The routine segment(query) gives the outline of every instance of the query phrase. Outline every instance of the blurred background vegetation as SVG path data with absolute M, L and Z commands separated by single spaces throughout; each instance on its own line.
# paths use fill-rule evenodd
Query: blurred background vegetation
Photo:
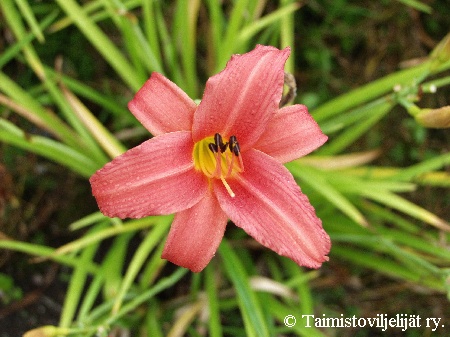
M 28 330 L 46 325 L 60 326 L 59 335 L 95 336 L 445 336 L 444 327 L 434 332 L 425 328 L 393 330 L 336 328 L 324 329 L 306 328 L 300 321 L 301 314 L 371 317 L 381 313 L 393 316 L 399 313 L 441 318 L 449 326 L 450 262 L 449 223 L 450 214 L 449 129 L 427 128 L 414 118 L 420 109 L 450 106 L 450 44 L 449 40 L 450 8 L 447 0 L 392 0 L 370 1 L 331 0 L 159 1 L 129 0 L 1 0 L 0 11 L 0 337 L 19 336 Z M 317 271 L 307 270 L 255 244 L 240 230 L 229 224 L 225 241 L 206 271 L 194 275 L 158 259 L 172 217 L 159 217 L 123 222 L 102 217 L 91 194 L 88 177 L 112 157 L 150 137 L 125 107 L 152 71 L 162 72 L 195 99 L 200 98 L 207 78 L 222 69 L 232 53 L 246 53 L 258 43 L 292 47 L 293 53 L 286 67 L 297 79 L 298 94 L 295 103 L 305 103 L 330 139 L 327 145 L 312 155 L 287 165 L 316 209 L 333 241 L 330 261 Z M 294 328 L 285 327 L 282 320 L 287 313 L 299 318 Z

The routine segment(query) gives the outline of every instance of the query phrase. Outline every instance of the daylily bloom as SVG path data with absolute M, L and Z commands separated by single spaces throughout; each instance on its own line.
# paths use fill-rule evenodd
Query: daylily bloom
M 154 73 L 128 105 L 131 112 L 155 137 L 115 158 L 90 178 L 93 192 L 102 213 L 110 217 L 131 218 L 176 213 L 161 257 L 198 273 L 207 265 L 214 255 L 223 237 L 228 218 L 263 245 L 301 265 L 317 269 L 328 257 L 330 240 L 308 199 L 301 191 L 291 174 L 282 164 L 305 155 L 322 145 L 327 139 L 303 105 L 295 105 L 278 109 L 283 90 L 284 64 L 291 50 L 258 45 L 253 51 L 242 55 L 234 55 L 223 71 L 208 80 L 201 103 L 197 106 L 179 87 L 159 73 Z

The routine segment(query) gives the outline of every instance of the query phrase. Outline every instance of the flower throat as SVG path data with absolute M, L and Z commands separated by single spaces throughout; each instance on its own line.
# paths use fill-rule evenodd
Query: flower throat
M 231 178 L 237 173 L 244 171 L 242 157 L 240 154 L 240 148 L 236 136 L 231 136 L 228 141 L 224 143 L 222 136 L 218 132 L 212 137 L 207 137 L 194 144 L 193 155 L 195 170 L 201 171 L 209 178 L 221 179 L 221 180 L 231 197 L 236 196 L 226 181 L 226 179 Z

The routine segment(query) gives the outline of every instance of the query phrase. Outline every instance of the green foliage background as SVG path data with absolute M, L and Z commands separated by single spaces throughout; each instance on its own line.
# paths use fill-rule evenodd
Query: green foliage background
M 2 213 L 0 233 L 1 263 L 0 298 L 5 307 L 0 312 L 0 327 L 8 320 L 10 328 L 1 337 L 50 324 L 45 335 L 106 336 L 128 331 L 133 336 L 362 336 L 383 335 L 381 329 L 307 328 L 300 315 L 372 317 L 381 312 L 392 316 L 399 313 L 442 318 L 448 326 L 450 286 L 449 215 L 449 131 L 424 128 L 414 117 L 425 109 L 449 105 L 450 39 L 448 33 L 450 10 L 444 1 L 391 0 L 358 2 L 349 0 L 273 1 L 252 0 L 232 1 L 57 0 L 52 1 L 1 0 L 0 113 L 1 170 L 0 209 Z M 307 270 L 267 250 L 257 247 L 242 231 L 230 225 L 218 253 L 204 272 L 195 275 L 159 259 L 172 216 L 126 221 L 106 218 L 98 212 L 86 179 L 107 161 L 149 137 L 125 106 L 153 71 L 163 72 L 193 98 L 200 98 L 206 79 L 222 69 L 232 54 L 250 51 L 257 43 L 293 47 L 286 69 L 295 75 L 299 87 L 296 102 L 306 104 L 330 141 L 312 155 L 287 165 L 316 209 L 333 241 L 330 261 L 317 271 Z M 29 275 L 45 275 L 39 289 L 50 294 L 61 307 L 55 314 L 37 318 L 31 311 L 14 309 L 34 289 Z M 384 335 L 420 336 L 431 331 L 421 328 L 386 331 Z M 294 315 L 299 323 L 289 329 L 282 323 L 285 315 Z

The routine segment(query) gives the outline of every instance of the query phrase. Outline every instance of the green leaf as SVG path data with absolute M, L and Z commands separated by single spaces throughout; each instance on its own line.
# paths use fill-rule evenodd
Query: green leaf
M 254 37 L 258 32 L 267 27 L 274 24 L 281 20 L 283 20 L 298 9 L 301 6 L 297 3 L 292 3 L 282 7 L 249 24 L 243 28 L 240 32 L 238 36 L 238 41 L 237 46 L 244 44 Z
M 46 246 L 29 243 L 20 241 L 0 239 L 0 248 L 2 249 L 11 250 L 28 254 L 36 256 L 41 258 L 48 259 L 52 260 L 60 264 L 72 267 L 76 267 L 80 264 L 83 264 L 84 268 L 90 272 L 94 273 L 98 272 L 99 268 L 96 264 L 92 263 L 85 263 L 85 261 L 81 261 L 79 258 L 71 256 L 60 256 L 54 255 L 55 249 Z
M 414 271 L 407 268 L 392 260 L 393 258 L 376 256 L 371 252 L 351 248 L 347 246 L 343 247 L 344 246 L 335 245 L 332 250 L 332 254 L 355 264 L 372 269 L 392 277 L 409 281 L 424 285 L 441 291 L 444 289 L 441 281 L 431 277 L 428 278 L 421 274 L 419 274 Z
M 58 255 L 63 254 L 70 252 L 75 252 L 84 248 L 85 247 L 97 242 L 113 236 L 119 235 L 123 233 L 131 232 L 151 227 L 155 225 L 160 223 L 164 223 L 173 217 L 170 216 L 154 216 L 150 217 L 128 221 L 126 224 L 122 224 L 121 219 L 115 218 L 120 221 L 120 225 L 117 225 L 113 227 L 109 227 L 100 231 L 96 232 L 92 234 L 86 235 L 65 245 L 58 248 L 54 253 Z
M 424 75 L 429 73 L 431 62 L 426 62 L 413 68 L 402 70 L 386 76 L 362 86 L 331 100 L 312 111 L 313 117 L 317 122 L 321 122 L 331 117 L 370 101 L 392 91 L 395 85 L 410 85 L 415 79 L 424 77 Z
M 178 0 L 177 3 L 175 17 L 173 23 L 173 30 L 174 34 L 171 40 L 182 45 L 182 50 L 180 50 L 180 54 L 186 86 L 184 89 L 189 96 L 194 98 L 198 97 L 198 87 L 196 61 L 197 63 L 196 44 L 196 38 L 197 23 L 200 1 L 198 0 Z
M 222 42 L 219 49 L 220 53 L 217 60 L 215 72 L 222 70 L 225 66 L 229 58 L 236 50 L 235 42 L 236 40 L 236 36 L 238 36 L 244 21 L 243 18 L 247 17 L 246 16 L 245 12 L 248 6 L 249 0 L 242 0 L 232 3 L 234 4 L 231 11 L 225 32 Z
M 35 36 L 37 37 L 38 41 L 42 43 L 45 42 L 45 38 L 42 32 L 41 28 L 34 15 L 33 11 L 30 7 L 28 2 L 25 0 L 15 0 L 15 1 L 21 12 L 23 17 L 25 18 Z
M 160 222 L 158 226 L 154 226 L 146 236 L 143 242 L 139 246 L 133 257 L 129 263 L 126 271 L 119 291 L 115 299 L 113 307 L 113 313 L 118 312 L 126 295 L 142 267 L 149 257 L 150 253 L 161 240 L 162 236 L 166 234 L 171 222 L 169 218 L 166 218 L 164 222 Z
M 352 126 L 345 129 L 343 132 L 320 148 L 318 152 L 322 155 L 327 155 L 336 154 L 341 152 L 362 136 L 392 109 L 394 103 L 387 100 L 381 100 L 379 104 L 368 111 L 368 117 L 355 125 Z
M 214 264 L 210 263 L 206 268 L 204 273 L 205 279 L 205 285 L 208 302 L 209 315 L 208 324 L 209 329 L 208 334 L 211 337 L 219 337 L 223 336 L 221 324 L 219 303 L 220 303 L 218 296 L 217 289 L 218 284 L 216 274 L 216 270 Z
M 440 218 L 434 214 L 415 204 L 393 193 L 387 191 L 383 192 L 377 190 L 373 190 L 365 189 L 367 190 L 361 191 L 362 195 L 379 202 L 387 206 L 392 207 L 405 213 L 411 216 L 421 220 L 435 227 L 445 231 L 450 231 L 450 225 L 444 220 Z
M 425 13 L 430 14 L 432 13 L 432 7 L 428 6 L 428 5 L 416 0 L 396 0 L 406 5 L 416 9 Z
M 45 137 L 27 134 L 7 120 L 0 118 L 0 140 L 31 152 L 35 153 L 69 168 L 76 173 L 88 178 L 99 168 L 99 165 L 90 158 L 68 146 L 61 143 Z
M 18 55 L 25 46 L 32 42 L 35 37 L 36 37 L 35 33 L 31 32 L 26 34 L 23 38 L 19 40 L 11 46 L 1 52 L 0 57 L 0 69 L 4 67 L 8 62 Z M 54 10 L 43 19 L 41 23 L 39 23 L 39 28 L 41 31 L 48 27 L 57 18 L 58 14 L 58 10 Z
M 157 294 L 171 287 L 183 277 L 188 271 L 188 269 L 183 268 L 179 268 L 170 275 L 161 279 L 152 287 L 142 293 L 135 296 L 128 302 L 122 306 L 119 312 L 115 313 L 114 312 L 106 319 L 105 324 L 109 325 L 116 321 L 120 318 L 137 308 L 144 303 L 147 302 Z
M 61 91 L 72 108 L 74 113 L 96 141 L 105 151 L 111 158 L 115 158 L 125 152 L 126 148 L 109 132 L 87 108 L 76 96 L 63 86 Z
M 89 270 L 85 267 L 91 263 L 98 248 L 98 244 L 89 247 L 81 252 L 80 257 L 81 263 L 74 270 L 71 276 L 68 289 L 65 295 L 62 311 L 60 316 L 59 327 L 70 327 L 75 316 L 79 301 L 82 297 L 89 272 Z
M 267 325 L 264 319 L 262 307 L 250 286 L 249 282 L 249 278 L 240 259 L 225 240 L 223 240 L 219 248 L 224 266 L 229 278 L 233 284 L 236 291 L 239 305 L 244 321 L 246 335 L 250 337 L 261 337 L 270 336 Z
M 367 221 L 358 209 L 341 193 L 330 184 L 327 181 L 328 174 L 325 172 L 321 172 L 305 165 L 301 165 L 295 162 L 292 162 L 285 165 L 295 176 L 300 178 L 305 183 L 309 185 L 337 208 L 357 223 L 364 226 L 367 226 Z
M 75 0 L 55 0 L 59 5 L 73 21 L 90 42 L 95 46 L 98 51 L 117 73 L 121 76 L 125 83 L 127 83 L 132 90 L 137 91 L 143 83 L 139 75 L 135 71 L 120 51 L 105 34 L 100 29 L 78 4 Z
M 47 110 L 33 97 L 10 78 L 2 72 L 0 72 L 0 90 L 9 96 L 12 103 L 16 104 L 18 108 L 16 112 L 36 125 L 48 131 L 68 145 L 75 147 L 81 147 L 81 140 L 75 132 L 57 116 Z

